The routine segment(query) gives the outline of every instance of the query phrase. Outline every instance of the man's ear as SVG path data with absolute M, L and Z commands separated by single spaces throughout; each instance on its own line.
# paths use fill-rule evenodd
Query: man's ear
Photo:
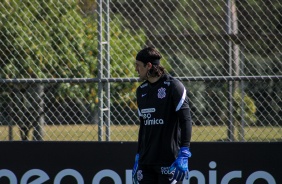
M 147 65 L 149 70 L 150 69 L 152 68 L 152 63 L 148 62 Z

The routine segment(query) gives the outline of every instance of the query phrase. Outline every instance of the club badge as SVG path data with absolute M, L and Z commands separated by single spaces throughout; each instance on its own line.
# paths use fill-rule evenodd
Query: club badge
M 162 99 L 163 98 L 166 96 L 166 91 L 165 93 L 166 89 L 162 87 L 159 89 L 158 90 L 158 98 Z
M 144 178 L 143 177 L 142 170 L 138 170 L 137 173 L 137 180 L 140 181 Z

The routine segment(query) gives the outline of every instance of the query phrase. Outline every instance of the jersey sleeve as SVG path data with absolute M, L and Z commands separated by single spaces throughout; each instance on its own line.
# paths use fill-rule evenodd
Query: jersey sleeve
M 173 102 L 174 100 L 175 111 L 179 111 L 180 109 L 189 108 L 186 103 L 184 103 L 187 98 L 187 94 L 186 94 L 187 92 L 184 86 L 180 81 L 176 80 L 175 84 L 174 82 L 173 95 Z
M 141 142 L 143 131 L 143 126 L 141 126 L 141 125 L 143 121 L 143 117 L 140 111 L 138 104 L 139 104 L 140 96 L 140 88 L 141 87 L 137 88 L 136 93 L 137 101 L 137 105 L 138 109 L 137 107 L 138 112 L 139 122 L 140 123 L 138 135 L 138 140 L 137 153 L 141 152 L 140 151 L 141 144 L 142 140 Z
M 175 106 L 175 110 L 177 113 L 178 118 L 181 132 L 181 138 L 180 147 L 190 147 L 190 143 L 192 130 L 192 122 L 190 109 L 187 94 L 187 92 L 183 84 L 179 81 L 178 80 L 175 84 L 174 89 L 175 87 L 173 97 Z
M 139 118 L 143 116 L 142 115 L 140 111 L 139 107 L 138 103 L 139 105 L 140 95 L 140 88 L 141 87 L 137 88 L 136 93 L 137 102 L 137 106 L 138 114 Z
M 190 109 L 188 108 L 184 109 L 179 109 L 181 110 L 177 111 L 177 114 L 179 121 L 181 133 L 180 147 L 190 147 L 190 143 L 192 131 L 192 123 Z

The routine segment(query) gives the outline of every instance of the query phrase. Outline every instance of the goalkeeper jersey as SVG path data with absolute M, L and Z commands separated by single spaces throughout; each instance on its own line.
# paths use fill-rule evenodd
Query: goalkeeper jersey
M 157 82 L 153 83 L 146 81 L 139 86 L 136 93 L 137 97 L 138 112 L 140 120 L 140 125 L 138 141 L 139 165 L 170 165 L 176 158 L 179 148 L 183 146 L 189 146 L 191 135 L 191 119 L 189 105 L 185 87 L 180 81 L 166 74 L 164 74 Z

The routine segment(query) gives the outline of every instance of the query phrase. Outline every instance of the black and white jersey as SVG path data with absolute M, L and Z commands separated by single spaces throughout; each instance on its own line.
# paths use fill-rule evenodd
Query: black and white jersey
M 188 118 L 181 118 L 186 119 L 190 122 L 181 122 L 191 124 L 189 105 L 184 85 L 178 80 L 170 76 L 165 74 L 157 82 L 152 84 L 147 81 L 143 82 L 137 89 L 137 98 L 138 112 L 140 119 L 140 126 L 138 142 L 138 150 L 140 157 L 139 164 L 156 165 L 170 165 L 175 159 L 181 144 L 187 145 L 187 143 L 181 143 L 180 130 L 179 115 L 178 111 L 184 109 L 188 109 Z M 189 139 L 185 139 L 190 142 L 191 135 L 188 135 Z M 191 130 L 187 130 L 187 134 L 191 134 Z

